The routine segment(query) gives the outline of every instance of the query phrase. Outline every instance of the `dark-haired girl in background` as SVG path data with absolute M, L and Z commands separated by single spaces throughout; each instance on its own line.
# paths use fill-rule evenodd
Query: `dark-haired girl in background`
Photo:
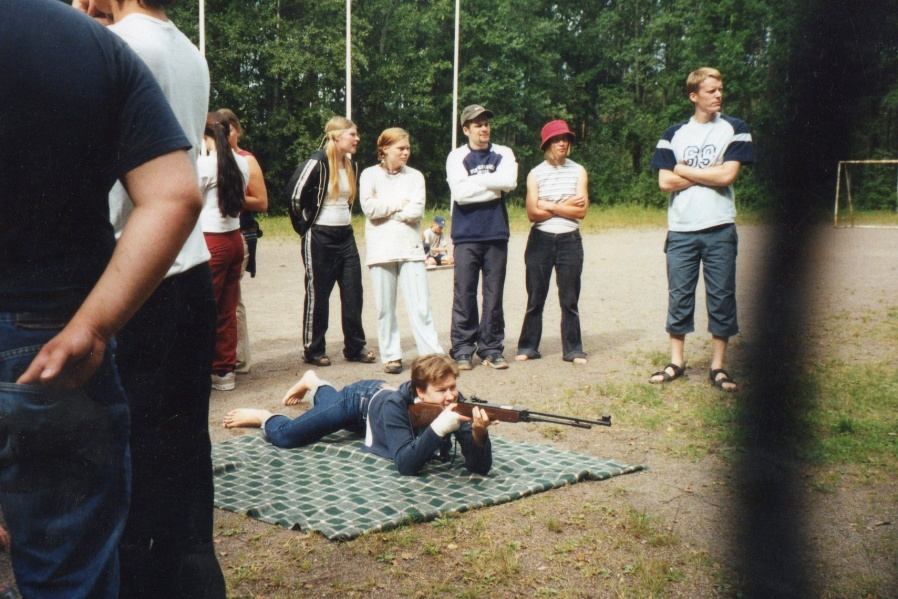
M 205 198 L 200 220 L 206 243 L 211 255 L 210 263 L 217 309 L 216 343 L 212 369 L 212 387 L 224 391 L 235 389 L 237 330 L 236 308 L 239 297 L 239 285 L 244 253 L 239 217 L 245 203 L 244 194 L 249 176 L 249 168 L 245 159 L 232 151 L 228 139 L 230 130 L 227 119 L 218 113 L 208 113 L 204 135 L 205 148 L 197 163 L 200 187 Z

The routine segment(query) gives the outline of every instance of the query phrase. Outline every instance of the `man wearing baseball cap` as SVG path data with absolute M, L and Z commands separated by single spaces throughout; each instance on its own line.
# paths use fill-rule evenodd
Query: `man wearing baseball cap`
M 509 226 L 504 193 L 515 189 L 517 181 L 517 163 L 511 148 L 490 143 L 492 112 L 475 103 L 463 109 L 459 119 L 468 142 L 448 155 L 446 167 L 453 209 L 452 241 L 455 247 L 455 269 L 450 354 L 457 362 L 461 370 L 472 369 L 472 357 L 475 351 L 483 363 L 495 369 L 507 369 L 508 364 L 504 357 L 504 330 L 503 293 L 506 270 Z M 478 315 L 477 294 L 481 272 L 483 281 L 483 315 Z

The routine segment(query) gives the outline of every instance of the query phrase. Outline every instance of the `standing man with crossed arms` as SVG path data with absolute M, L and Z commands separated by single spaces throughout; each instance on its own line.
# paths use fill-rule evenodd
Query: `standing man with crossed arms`
M 508 364 L 504 357 L 504 331 L 503 294 L 506 270 L 509 226 L 504 193 L 515 189 L 517 180 L 517 164 L 513 151 L 508 147 L 490 143 L 492 112 L 477 104 L 464 107 L 459 119 L 468 143 L 450 152 L 446 165 L 453 211 L 452 238 L 455 249 L 455 265 L 450 354 L 456 361 L 460 370 L 471 370 L 473 353 L 478 354 L 483 363 L 495 369 L 507 369 Z M 478 323 L 477 289 L 481 272 L 483 281 L 483 310 Z
M 691 120 L 669 127 L 658 143 L 650 165 L 657 170 L 660 190 L 671 193 L 668 212 L 669 229 L 666 242 L 669 300 L 666 330 L 670 336 L 671 358 L 667 367 L 649 377 L 652 384 L 668 383 L 685 373 L 685 336 L 694 330 L 695 293 L 700 265 L 703 269 L 710 331 L 712 335 L 712 356 L 709 374 L 710 383 L 725 391 L 736 391 L 737 385 L 723 366 L 729 337 L 738 333 L 735 290 L 737 242 L 733 185 L 742 165 L 753 162 L 752 140 L 748 124 L 722 113 L 723 82 L 719 70 L 703 66 L 689 74 L 686 84 L 687 95 L 695 107 Z

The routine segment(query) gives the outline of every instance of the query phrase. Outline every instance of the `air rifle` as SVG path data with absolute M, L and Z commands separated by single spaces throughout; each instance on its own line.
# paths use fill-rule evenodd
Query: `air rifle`
M 473 408 L 478 407 L 484 410 L 491 421 L 497 421 L 514 423 L 523 422 L 545 422 L 589 429 L 594 425 L 605 426 L 611 426 L 611 416 L 605 415 L 598 420 L 543 413 L 514 407 L 491 404 L 472 395 L 469 399 L 460 398 L 455 407 L 455 412 L 471 418 Z M 443 410 L 442 406 L 438 404 L 419 402 L 412 404 L 409 408 L 409 414 L 413 429 L 418 429 L 428 426 Z

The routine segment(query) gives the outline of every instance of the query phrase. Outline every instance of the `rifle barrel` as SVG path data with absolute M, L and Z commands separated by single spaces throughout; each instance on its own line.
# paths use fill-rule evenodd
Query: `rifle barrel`
M 577 423 L 580 425 L 587 425 L 611 426 L 611 417 L 607 415 L 602 416 L 599 420 L 559 415 L 547 413 L 535 412 L 527 410 L 526 413 L 529 418 L 534 421 L 553 422 L 564 424 Z M 584 426 L 584 428 L 591 428 L 591 426 Z
M 543 422 L 574 426 L 580 428 L 592 428 L 592 425 L 606 426 L 611 427 L 611 419 L 610 415 L 604 415 L 598 420 L 531 411 L 526 409 L 516 408 L 512 406 L 502 406 L 489 403 L 473 394 L 462 403 L 479 404 L 483 407 L 490 407 L 494 408 L 514 411 L 518 413 L 521 421 Z

